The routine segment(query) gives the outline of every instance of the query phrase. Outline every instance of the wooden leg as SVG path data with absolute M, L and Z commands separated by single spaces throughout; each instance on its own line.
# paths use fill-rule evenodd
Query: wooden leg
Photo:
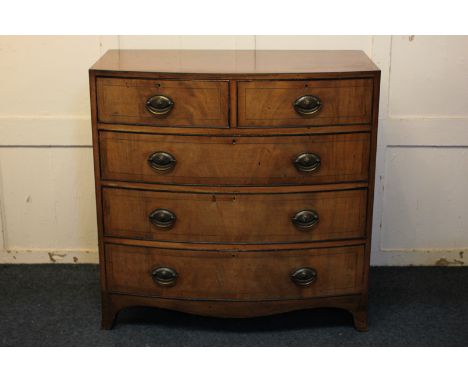
M 101 323 L 101 329 L 106 330 L 110 330 L 113 328 L 114 322 L 115 317 L 109 318 L 107 316 L 106 318 L 104 314 L 103 315 Z
M 353 318 L 355 329 L 361 332 L 365 332 L 368 331 L 368 314 L 367 309 L 361 309 L 363 308 L 352 311 L 351 311 Z
M 102 314 L 101 329 L 108 330 L 112 329 L 116 316 L 118 312 L 113 305 L 107 295 L 103 293 L 102 296 Z

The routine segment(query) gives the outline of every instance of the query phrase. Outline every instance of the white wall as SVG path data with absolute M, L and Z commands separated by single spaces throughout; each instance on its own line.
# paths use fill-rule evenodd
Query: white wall
M 372 264 L 392 265 L 465 264 L 468 244 L 468 37 L 431 36 L 90 36 L 0 36 L 0 229 L 0 262 L 97 262 L 97 248 L 87 70 L 108 48 L 214 49 L 360 49 L 365 51 L 382 70 L 382 81 Z

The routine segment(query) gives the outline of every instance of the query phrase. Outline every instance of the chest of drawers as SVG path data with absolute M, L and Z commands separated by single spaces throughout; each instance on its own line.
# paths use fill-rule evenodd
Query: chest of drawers
M 342 308 L 351 311 L 356 329 L 367 330 L 367 294 L 371 233 L 380 71 L 361 51 L 163 51 L 113 50 L 106 53 L 90 70 L 90 84 L 102 300 L 102 328 L 111 328 L 118 311 L 131 306 L 150 306 L 196 314 L 223 317 L 250 317 L 318 307 Z

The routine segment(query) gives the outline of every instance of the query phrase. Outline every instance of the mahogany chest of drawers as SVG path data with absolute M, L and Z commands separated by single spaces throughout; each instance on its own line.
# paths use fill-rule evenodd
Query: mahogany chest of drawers
M 224 317 L 250 317 L 318 307 L 342 308 L 351 311 L 357 330 L 367 330 L 367 302 L 380 74 L 379 70 L 361 51 L 161 51 L 113 50 L 107 52 L 90 70 L 90 83 L 102 298 L 102 327 L 111 328 L 116 315 L 121 309 L 131 306 L 151 306 L 197 314 Z

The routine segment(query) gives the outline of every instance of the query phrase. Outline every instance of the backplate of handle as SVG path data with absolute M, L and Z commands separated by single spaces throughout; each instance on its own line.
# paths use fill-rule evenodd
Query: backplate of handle
M 292 219 L 292 223 L 297 227 L 295 228 L 304 229 L 310 229 L 314 226 L 319 222 L 319 217 L 318 213 L 312 210 L 303 210 L 298 212 L 294 215 Z
M 175 223 L 176 219 L 176 215 L 172 212 L 166 209 L 156 209 L 149 214 L 149 219 L 152 224 L 159 228 L 165 228 L 167 229 L 172 228 Z
M 153 114 L 158 116 L 167 115 L 171 111 L 174 106 L 174 101 L 170 98 L 166 96 L 162 95 L 154 95 L 148 98 L 145 105 L 148 111 Z
M 151 274 L 154 281 L 158 284 L 162 286 L 172 286 L 176 283 L 178 276 L 177 272 L 173 269 L 169 267 L 160 267 L 152 270 Z
M 307 267 L 301 267 L 294 271 L 290 276 L 291 279 L 296 285 L 301 286 L 308 286 L 312 284 L 317 278 L 317 272 L 315 269 Z
M 303 95 L 295 100 L 293 104 L 294 109 L 298 114 L 303 115 L 309 116 L 317 113 L 321 110 L 322 106 L 322 102 L 318 96 L 312 95 Z
M 176 164 L 176 160 L 174 156 L 171 154 L 167 152 L 153 152 L 148 158 L 148 162 L 151 167 L 155 170 L 160 171 L 168 171 L 174 168 Z
M 321 159 L 320 156 L 314 153 L 301 153 L 294 159 L 293 163 L 297 169 L 298 170 L 302 172 L 312 172 L 317 171 L 320 167 L 321 163 Z

